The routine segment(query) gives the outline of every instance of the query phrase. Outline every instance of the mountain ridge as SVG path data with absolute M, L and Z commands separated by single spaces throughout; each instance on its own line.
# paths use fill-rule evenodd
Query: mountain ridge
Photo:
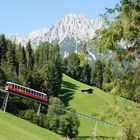
M 100 19 L 91 20 L 83 14 L 71 14 L 67 15 L 58 22 L 50 27 L 51 28 L 46 28 L 37 30 L 23 36 L 19 34 L 12 35 L 8 35 L 7 38 L 16 43 L 21 43 L 21 45 L 26 46 L 27 43 L 30 39 L 33 49 L 36 49 L 40 42 L 43 42 L 48 41 L 49 43 L 58 44 L 60 47 L 61 54 L 65 57 L 69 55 L 69 53 L 76 52 L 80 51 L 78 49 L 82 41 L 86 41 L 93 38 L 96 33 L 96 30 L 102 28 L 103 24 L 103 21 Z

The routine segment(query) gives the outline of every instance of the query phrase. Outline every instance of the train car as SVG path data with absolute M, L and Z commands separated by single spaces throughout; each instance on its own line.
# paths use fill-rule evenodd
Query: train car
M 19 94 L 33 98 L 40 101 L 47 102 L 48 102 L 47 94 L 44 93 L 30 88 L 24 86 L 11 82 L 6 82 L 5 89 L 5 90 L 14 92 Z

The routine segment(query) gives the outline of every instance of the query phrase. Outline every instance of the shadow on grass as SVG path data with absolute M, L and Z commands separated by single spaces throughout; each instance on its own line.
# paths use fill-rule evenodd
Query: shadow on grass
M 93 137 L 89 136 L 78 136 L 74 139 L 77 140 L 95 140 L 93 139 L 100 140 L 114 140 L 116 138 L 112 137 L 100 136 Z
M 62 83 L 62 87 L 71 89 L 72 90 L 78 89 L 78 86 L 77 85 L 67 81 L 63 81 Z
M 65 106 L 69 106 L 69 101 L 73 99 L 74 90 L 78 89 L 78 86 L 77 85 L 67 81 L 63 81 L 62 86 L 60 97 L 61 101 L 63 102 Z

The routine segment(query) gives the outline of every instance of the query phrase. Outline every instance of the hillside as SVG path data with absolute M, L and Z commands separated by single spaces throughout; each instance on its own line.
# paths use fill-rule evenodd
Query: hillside
M 66 75 L 63 75 L 62 92 L 62 93 L 60 96 L 61 99 L 65 104 L 68 108 L 72 108 L 76 110 L 79 113 L 84 114 L 89 116 L 99 118 L 100 120 L 100 116 L 98 115 L 92 115 L 95 114 L 100 114 L 106 109 L 110 106 L 116 101 L 118 102 L 117 105 L 117 107 L 119 111 L 123 111 L 123 108 L 127 105 L 134 104 L 134 103 L 125 99 L 120 97 L 116 97 L 97 88 L 88 86 L 88 85 L 81 83 L 73 79 Z M 79 136 L 80 140 L 82 137 L 83 139 L 87 138 L 91 136 L 91 132 L 94 127 L 95 123 L 96 122 L 83 118 L 78 118 L 80 119 L 80 123 Z M 100 136 L 111 137 L 115 137 L 116 133 L 117 132 L 115 127 L 113 127 L 98 123 L 97 131 L 97 135 Z M 93 93 L 91 94 L 87 94 L 81 93 L 81 89 L 87 89 L 89 88 L 93 88 Z M 103 121 L 114 123 L 112 124 L 116 124 L 117 122 L 115 118 L 111 117 Z
M 64 139 L 60 136 L 46 129 L 41 128 L 36 125 L 32 124 L 27 121 L 21 119 L 10 114 L 0 111 L 0 140 L 60 140 Z

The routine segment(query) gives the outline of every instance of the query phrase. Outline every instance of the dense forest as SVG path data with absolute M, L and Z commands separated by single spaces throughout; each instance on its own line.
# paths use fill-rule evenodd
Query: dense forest
M 4 86 L 7 81 L 15 82 L 28 87 L 47 93 L 49 100 L 49 106 L 42 106 L 41 113 L 38 117 L 37 113 L 38 104 L 30 100 L 27 100 L 17 96 L 10 96 L 9 99 L 7 111 L 16 115 L 22 118 L 38 125 L 44 128 L 46 128 L 55 132 L 62 135 L 67 136 L 71 138 L 75 137 L 78 133 L 79 122 L 76 116 L 72 116 L 71 114 L 67 114 L 62 110 L 64 106 L 62 102 L 56 96 L 61 92 L 62 74 L 63 70 L 62 59 L 60 55 L 59 48 L 58 46 L 55 46 L 47 42 L 41 43 L 36 51 L 32 50 L 30 40 L 25 48 L 19 44 L 15 44 L 10 41 L 6 39 L 4 35 L 0 35 L 0 86 Z M 3 100 L 3 96 L 1 93 L 0 98 L 1 105 Z
M 0 82 L 1 85 L 4 85 L 6 81 L 10 81 L 14 82 L 42 91 L 51 95 L 55 96 L 60 93 L 61 84 L 62 80 L 62 62 L 58 46 L 54 46 L 46 42 L 39 45 L 37 50 L 33 51 L 31 45 L 30 40 L 25 48 L 19 44 L 20 45 L 17 45 L 6 39 L 4 35 L 0 35 L 0 67 L 1 75 L 3 80 L 1 81 Z

